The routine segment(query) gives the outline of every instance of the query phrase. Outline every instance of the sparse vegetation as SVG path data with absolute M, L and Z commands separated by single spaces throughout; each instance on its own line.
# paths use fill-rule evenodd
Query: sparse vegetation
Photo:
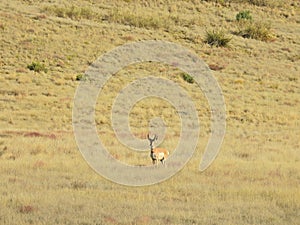
M 250 20 L 250 21 L 252 20 L 252 16 L 249 10 L 247 10 L 239 12 L 236 16 L 236 20 L 238 21 L 245 20 Z
M 142 13 L 133 9 L 127 10 L 116 8 L 108 13 L 108 14 L 101 19 L 109 22 L 123 24 L 141 28 L 156 29 L 170 29 L 176 26 L 180 26 L 189 27 L 193 25 L 197 25 L 201 24 L 201 20 L 196 16 L 191 16 L 183 17 L 180 15 L 172 13 L 173 14 L 167 14 L 163 15 L 156 12 L 146 11 Z
M 237 34 L 245 38 L 249 38 L 258 40 L 263 41 L 270 41 L 274 40 L 275 37 L 271 30 L 271 25 L 270 23 L 262 22 L 256 22 L 240 21 L 238 24 L 238 30 Z
M 194 84 L 194 80 L 193 77 L 186 73 L 181 73 L 181 77 L 187 82 L 192 84 L 193 82 Z
M 210 2 L 215 2 L 225 6 L 228 5 L 230 5 L 230 3 L 246 3 L 257 6 L 266 7 L 282 7 L 282 6 L 291 4 L 294 1 L 292 0 L 286 0 L 288 1 L 282 0 L 204 0 Z
M 163 15 L 159 14 L 155 15 L 156 12 L 152 12 L 152 11 L 140 13 L 141 12 L 134 9 L 115 8 L 109 11 L 103 15 L 93 11 L 89 8 L 80 7 L 72 6 L 66 7 L 52 6 L 48 6 L 43 8 L 42 12 L 46 12 L 55 16 L 65 18 L 70 18 L 74 20 L 89 19 L 99 21 L 106 21 L 112 23 L 117 23 L 141 28 L 156 29 L 162 28 L 165 29 L 169 29 L 172 27 L 177 25 L 190 27 L 188 26 L 200 24 L 201 22 L 197 16 L 193 16 L 183 17 L 177 14 Z
M 76 78 L 77 81 L 86 80 L 86 78 L 85 74 L 78 74 L 77 73 Z
M 31 64 L 27 65 L 27 68 L 30 70 L 32 70 L 36 72 L 45 72 L 45 74 L 48 70 L 45 66 L 45 65 L 39 62 L 32 62 Z
M 225 31 L 221 30 L 213 30 L 211 31 L 206 31 L 206 35 L 204 41 L 206 43 L 212 46 L 219 47 L 228 47 L 228 45 L 232 38 L 226 35 Z
M 161 27 L 168 27 L 170 22 L 166 19 L 162 19 L 158 17 L 154 17 L 150 15 L 145 14 L 141 14 L 130 11 L 126 11 L 118 9 L 115 9 L 104 19 L 110 22 L 117 23 L 134 26 L 136 27 L 151 28 L 157 29 Z
M 274 35 L 271 30 L 271 23 L 265 22 L 260 21 L 258 22 L 252 20 L 252 16 L 249 10 L 239 12 L 236 16 L 236 18 L 238 30 L 236 34 L 245 38 L 249 38 L 258 40 L 263 41 L 270 41 L 274 40 Z
M 249 3 L 257 6 L 274 6 L 274 4 L 276 0 L 248 0 Z
M 75 20 L 84 19 L 92 19 L 97 16 L 96 15 L 90 8 L 80 7 L 72 6 L 68 7 L 52 6 L 46 6 L 48 7 L 44 7 L 42 11 L 45 12 L 47 12 L 54 15 L 58 17 L 66 18 L 70 18 Z

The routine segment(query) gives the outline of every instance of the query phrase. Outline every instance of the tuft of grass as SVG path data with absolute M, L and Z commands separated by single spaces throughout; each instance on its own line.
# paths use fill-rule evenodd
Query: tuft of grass
M 43 8 L 43 11 L 54 15 L 58 17 L 67 18 L 74 19 L 72 20 L 87 19 L 92 19 L 98 16 L 90 9 L 89 8 L 72 6 L 70 7 L 49 6 Z
M 80 189 L 84 189 L 87 188 L 87 183 L 82 181 L 76 181 L 78 180 L 74 181 L 71 183 L 71 188 L 76 190 Z
M 236 16 L 236 20 L 238 21 L 245 20 L 250 20 L 250 21 L 252 20 L 252 16 L 249 10 L 247 10 L 239 12 Z
M 187 82 L 192 84 L 193 82 L 194 84 L 194 80 L 193 77 L 186 73 L 181 73 L 181 77 Z
M 253 5 L 260 6 L 273 6 L 273 2 L 275 2 L 275 0 L 270 0 L 272 1 L 268 0 L 248 0 L 247 2 Z
M 241 36 L 245 38 L 249 38 L 258 40 L 263 41 L 270 41 L 274 40 L 274 35 L 271 30 L 271 25 L 270 23 L 262 22 L 240 21 L 238 24 L 238 29 L 237 35 Z
M 31 205 L 23 205 L 19 207 L 19 212 L 23 214 L 27 214 L 31 213 L 35 211 L 35 208 Z
M 228 45 L 232 38 L 227 36 L 223 30 L 215 31 L 217 30 L 214 30 L 210 31 L 206 31 L 206 35 L 204 41 L 206 43 L 212 46 L 219 47 L 228 47 Z
M 36 72 L 42 72 L 42 71 L 46 73 L 47 73 L 48 70 L 45 66 L 45 65 L 39 62 L 32 62 L 31 64 L 27 65 L 27 68 L 30 70 L 32 70 Z
M 112 12 L 103 19 L 107 20 L 109 22 L 117 23 L 127 25 L 143 28 L 152 28 L 156 29 L 161 28 L 165 28 L 169 27 L 169 21 L 165 19 L 162 19 L 158 17 L 151 16 L 151 15 L 135 13 L 131 11 L 125 10 L 125 11 L 118 9 L 117 9 L 110 11 Z
M 111 23 L 115 23 L 132 26 L 141 28 L 154 29 L 169 29 L 175 26 L 189 27 L 195 25 L 201 24 L 201 20 L 196 16 L 181 16 L 178 14 L 160 14 L 156 12 L 149 10 L 142 11 L 136 10 L 123 9 L 117 8 L 118 9 L 111 10 L 111 12 L 103 17 L 102 20 L 105 20 Z

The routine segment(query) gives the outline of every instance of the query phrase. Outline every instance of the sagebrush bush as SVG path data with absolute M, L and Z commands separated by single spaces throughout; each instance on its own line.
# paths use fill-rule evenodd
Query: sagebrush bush
M 86 80 L 86 78 L 85 74 L 77 74 L 76 77 L 76 81 Z
M 248 22 L 239 22 L 238 26 L 238 30 L 237 34 L 245 38 L 249 38 L 258 40 L 263 41 L 270 41 L 274 40 L 274 35 L 271 30 L 271 25 L 270 23 L 262 22 L 252 22 L 246 21 Z
M 187 82 L 192 84 L 193 82 L 194 84 L 194 81 L 193 77 L 186 73 L 181 73 L 182 78 Z
M 212 46 L 219 47 L 227 47 L 232 38 L 227 36 L 223 30 L 217 30 L 219 31 L 213 30 L 211 31 L 206 31 L 206 33 L 205 37 L 204 42 Z
M 45 66 L 45 65 L 39 62 L 32 62 L 31 64 L 27 65 L 27 68 L 30 70 L 32 70 L 36 72 L 42 72 L 40 71 L 47 72 L 48 70 Z
M 247 10 L 239 12 L 236 16 L 236 20 L 238 21 L 245 20 L 252 20 L 252 16 L 249 10 Z

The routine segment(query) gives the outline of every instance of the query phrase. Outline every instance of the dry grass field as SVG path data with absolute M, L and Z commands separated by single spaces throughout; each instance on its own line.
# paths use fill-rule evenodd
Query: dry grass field
M 72 1 L 60 0 L 2 0 L 0 4 L 0 168 L 0 224 L 79 224 L 83 225 L 94 224 L 267 224 L 300 224 L 300 32 L 300 6 L 297 0 L 187 0 L 149 1 L 127 0 L 76 0 Z M 193 100 L 197 109 L 201 128 L 198 145 L 192 158 L 180 172 L 163 183 L 142 187 L 129 187 L 114 183 L 97 174 L 86 162 L 76 146 L 72 125 L 72 112 L 74 95 L 80 78 L 91 63 L 104 53 L 120 45 L 141 40 L 162 40 L 177 43 L 194 52 L 208 64 L 222 89 L 226 103 L 227 123 L 226 135 L 218 157 L 206 171 L 200 172 L 198 168 L 210 134 L 210 110 L 207 100 L 196 84 L 186 82 L 182 77 L 182 71 L 167 65 L 156 63 L 147 63 L 132 65 L 120 71 L 111 78 L 99 96 L 96 107 L 96 122 L 99 135 L 104 144 L 115 158 L 133 165 L 148 165 L 152 163 L 148 152 L 134 152 L 120 144 L 111 128 L 110 111 L 114 100 L 120 90 L 136 79 L 151 75 L 172 80 L 185 89 Z M 131 130 L 138 137 L 145 138 L 148 131 L 148 120 L 156 116 L 164 118 L 168 128 L 163 146 L 172 152 L 178 141 L 180 130 L 179 116 L 170 104 L 160 99 L 149 98 L 137 103 L 130 113 Z M 235 17 L 239 12 L 244 12 L 240 21 Z M 208 39 L 209 35 L 216 39 L 211 43 Z M 228 43 L 220 42 L 227 39 Z

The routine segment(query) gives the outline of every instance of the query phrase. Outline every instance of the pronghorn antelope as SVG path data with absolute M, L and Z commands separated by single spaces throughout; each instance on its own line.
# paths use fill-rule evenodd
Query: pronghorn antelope
M 163 165 L 165 163 L 165 159 L 168 157 L 169 153 L 166 149 L 160 148 L 153 148 L 153 142 L 158 138 L 156 134 L 154 137 L 155 138 L 150 138 L 149 134 L 148 133 L 147 137 L 150 142 L 150 146 L 151 150 L 150 156 L 153 162 L 153 164 L 158 164 L 158 160 L 159 162 L 160 160 Z

